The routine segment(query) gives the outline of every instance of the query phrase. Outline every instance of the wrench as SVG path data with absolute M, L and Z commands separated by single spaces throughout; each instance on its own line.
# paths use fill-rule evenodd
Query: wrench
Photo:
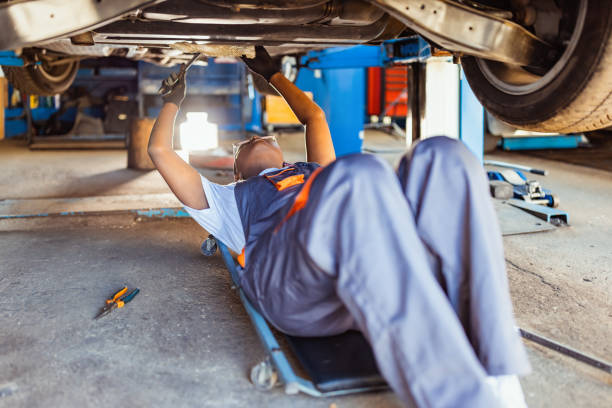
M 188 69 L 192 66 L 194 62 L 198 60 L 202 55 L 201 53 L 197 53 L 186 65 L 182 65 L 180 71 L 172 74 L 162 82 L 160 89 L 158 90 L 158 94 L 164 96 L 170 93 L 175 85 L 178 81 L 180 79 L 181 75 L 185 75 Z

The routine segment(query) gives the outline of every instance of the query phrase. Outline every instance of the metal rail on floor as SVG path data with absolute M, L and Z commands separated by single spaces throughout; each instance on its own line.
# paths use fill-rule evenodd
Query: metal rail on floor
M 132 214 L 138 216 L 152 218 L 190 218 L 189 214 L 182 208 L 152 208 L 148 209 L 137 209 L 119 210 L 97 211 L 66 211 L 51 213 L 7 214 L 0 214 L 0 219 L 18 219 L 42 217 L 80 216 L 102 216 L 119 215 Z
M 602 370 L 608 373 L 612 374 L 612 364 L 606 362 L 587 355 L 581 352 L 542 336 L 531 332 L 521 328 L 518 329 L 522 337 L 533 342 L 567 356 L 575 359 L 581 362 Z

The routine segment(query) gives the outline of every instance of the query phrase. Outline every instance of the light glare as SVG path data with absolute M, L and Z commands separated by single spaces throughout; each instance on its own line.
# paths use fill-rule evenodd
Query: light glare
M 187 120 L 180 125 L 179 130 L 179 135 L 181 147 L 182 149 L 187 151 L 208 150 L 217 148 L 219 146 L 218 139 L 218 128 L 216 124 L 208 122 L 207 118 L 208 116 L 207 112 L 189 112 L 186 114 Z

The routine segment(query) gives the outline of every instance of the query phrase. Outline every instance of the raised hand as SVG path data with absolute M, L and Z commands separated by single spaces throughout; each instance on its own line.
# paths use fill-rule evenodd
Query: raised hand
M 179 107 L 185 98 L 186 92 L 185 70 L 181 66 L 181 71 L 173 73 L 167 78 L 163 81 L 159 92 L 162 96 L 164 103 L 173 103 Z
M 256 46 L 255 49 L 256 53 L 255 58 L 248 58 L 244 56 L 241 57 L 242 59 L 249 68 L 253 72 L 262 76 L 269 82 L 271 78 L 275 73 L 279 72 L 278 68 L 278 64 L 275 63 L 270 56 L 263 46 Z

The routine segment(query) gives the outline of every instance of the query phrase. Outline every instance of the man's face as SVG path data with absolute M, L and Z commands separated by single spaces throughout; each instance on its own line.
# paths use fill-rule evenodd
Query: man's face
M 250 139 L 234 145 L 234 174 L 235 180 L 246 179 L 255 175 L 259 174 L 259 172 L 267 168 L 277 168 L 282 167 L 283 159 L 282 152 L 278 145 L 274 136 L 259 137 L 253 135 Z

